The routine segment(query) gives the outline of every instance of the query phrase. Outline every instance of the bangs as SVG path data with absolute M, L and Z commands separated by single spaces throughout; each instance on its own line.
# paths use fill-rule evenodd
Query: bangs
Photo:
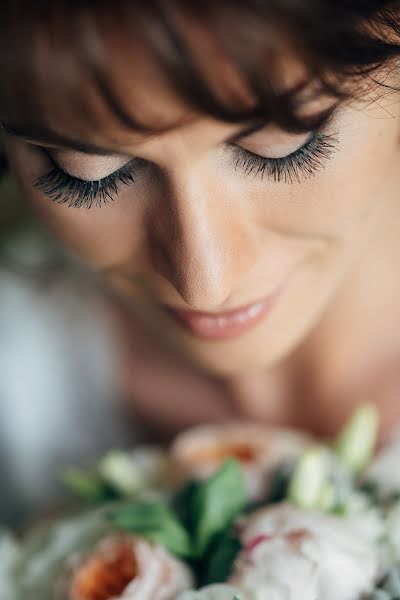
M 2 0 L 0 11 L 0 121 L 47 128 L 81 138 L 87 135 L 112 138 L 116 130 L 123 128 L 149 133 L 161 132 L 176 126 L 185 113 L 199 113 L 230 123 L 249 121 L 273 122 L 286 129 L 307 130 L 316 125 L 302 115 L 302 105 L 321 94 L 339 98 L 346 96 L 364 78 L 386 61 L 398 55 L 396 14 L 393 10 L 394 2 L 326 2 L 307 0 L 296 2 L 251 0 L 233 3 L 225 0 L 198 3 L 121 0 L 85 0 Z M 383 33 L 389 26 L 392 32 L 392 41 Z M 391 11 L 383 12 L 382 7 L 391 4 Z M 299 73 L 298 78 L 288 77 L 290 72 Z

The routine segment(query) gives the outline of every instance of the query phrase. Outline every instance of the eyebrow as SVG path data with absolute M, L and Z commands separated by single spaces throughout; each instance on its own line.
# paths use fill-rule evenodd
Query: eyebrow
M 60 134 L 53 130 L 45 128 L 40 128 L 28 125 L 21 125 L 4 122 L 0 122 L 0 127 L 6 134 L 37 145 L 62 147 L 80 152 L 86 154 L 104 156 L 114 156 L 121 153 L 117 150 L 104 147 L 89 143 Z M 266 119 L 254 119 L 243 124 L 242 129 L 229 136 L 224 142 L 228 144 L 233 144 L 242 138 L 256 132 L 271 123 Z M 148 131 L 147 135 L 153 135 L 156 133 Z M 332 112 L 328 109 L 327 113 Z
M 53 145 L 75 150 L 79 152 L 104 156 L 110 156 L 118 154 L 117 150 L 113 150 L 99 146 L 86 143 L 76 139 L 65 136 L 51 130 L 27 126 L 20 126 L 2 122 L 0 125 L 1 129 L 9 135 L 23 140 L 44 145 Z
M 84 142 L 77 139 L 62 135 L 52 130 L 28 126 L 22 126 L 4 122 L 0 122 L 0 128 L 9 135 L 31 143 L 36 143 L 43 146 L 50 145 L 58 146 L 84 153 L 105 156 L 110 156 L 118 154 L 118 151 Z M 267 119 L 263 121 L 259 119 L 249 122 L 239 131 L 230 136 L 225 140 L 227 144 L 233 143 L 241 138 L 250 134 L 268 125 Z

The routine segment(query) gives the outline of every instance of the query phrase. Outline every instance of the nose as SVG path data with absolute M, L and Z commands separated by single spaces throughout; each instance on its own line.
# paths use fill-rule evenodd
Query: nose
M 153 215 L 149 228 L 151 235 L 151 247 L 150 252 L 153 268 L 168 281 L 190 309 L 201 311 L 223 310 L 229 303 L 232 294 L 240 290 L 245 276 L 255 263 L 257 255 L 256 237 L 246 213 L 234 199 L 228 197 L 221 184 L 212 183 L 208 177 L 200 181 L 192 177 L 182 181 L 169 182 L 163 196 L 157 204 L 157 215 Z

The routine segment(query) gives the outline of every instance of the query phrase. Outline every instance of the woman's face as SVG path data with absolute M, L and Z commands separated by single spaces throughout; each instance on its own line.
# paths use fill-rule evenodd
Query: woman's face
M 170 340 L 182 353 L 219 375 L 269 367 L 292 351 L 317 322 L 339 288 L 356 267 L 358 259 L 365 254 L 389 204 L 395 201 L 400 181 L 398 124 L 385 104 L 393 105 L 398 99 L 392 94 L 389 102 L 384 98 L 340 106 L 323 131 L 301 135 L 287 133 L 271 126 L 247 134 L 242 126 L 222 123 L 208 117 L 186 114 L 183 108 L 160 96 L 149 100 L 166 121 L 182 116 L 181 125 L 152 137 L 120 128 L 110 132 L 94 131 L 80 140 L 83 144 L 100 146 L 100 151 L 75 149 L 68 145 L 6 134 L 4 139 L 10 160 L 29 202 L 60 240 L 108 281 L 161 338 Z M 94 190 L 98 192 L 90 208 L 85 206 Z

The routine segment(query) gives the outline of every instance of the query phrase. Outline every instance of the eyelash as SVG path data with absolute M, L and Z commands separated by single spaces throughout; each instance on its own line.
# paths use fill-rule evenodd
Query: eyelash
M 323 167 L 337 147 L 337 140 L 335 136 L 317 132 L 301 147 L 286 157 L 278 158 L 269 158 L 258 155 L 235 144 L 231 146 L 236 155 L 235 170 L 240 169 L 247 175 L 253 175 L 262 179 L 266 176 L 274 182 L 284 182 L 288 184 L 300 183 L 302 179 L 308 179 Z M 39 177 L 34 183 L 35 187 L 56 203 L 65 204 L 73 208 L 90 208 L 94 205 L 98 207 L 115 200 L 119 192 L 119 184 L 128 185 L 135 183 L 134 175 L 141 159 L 134 159 L 115 172 L 99 180 L 91 181 L 83 180 L 70 175 L 64 171 L 49 157 L 53 166 L 49 172 Z
M 52 163 L 52 167 L 49 172 L 39 177 L 34 183 L 35 187 L 56 203 L 65 204 L 73 208 L 90 208 L 94 205 L 98 207 L 115 200 L 119 192 L 119 184 L 131 185 L 135 182 L 134 175 L 137 168 L 139 160 L 134 159 L 113 173 L 99 180 L 88 181 L 70 175 L 64 171 L 49 157 Z
M 333 153 L 337 148 L 337 139 L 334 135 L 317 132 L 301 147 L 289 155 L 281 158 L 271 158 L 263 157 L 243 148 L 239 146 L 235 146 L 235 151 L 237 156 L 235 168 L 243 170 L 248 175 L 253 175 L 262 179 L 266 176 L 274 182 L 283 182 L 289 184 L 300 183 L 302 179 L 308 179 L 316 174 L 318 170 L 322 169 Z

